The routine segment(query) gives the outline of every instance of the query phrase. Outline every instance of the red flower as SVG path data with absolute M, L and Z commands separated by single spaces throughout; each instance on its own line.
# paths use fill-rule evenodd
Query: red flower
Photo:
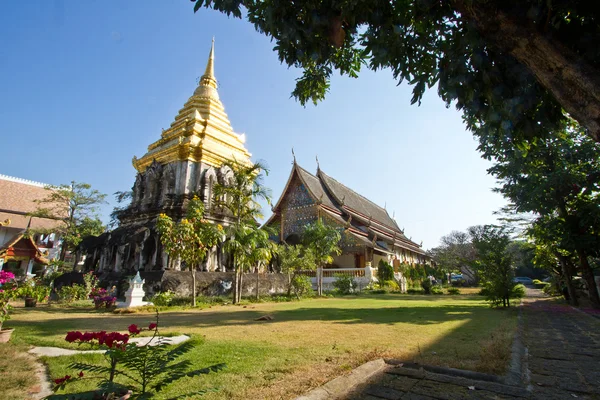
M 150 330 L 154 330 L 157 326 L 157 324 L 155 323 L 150 323 L 149 327 L 147 328 Z
M 66 341 L 71 343 L 82 339 L 83 335 L 81 332 L 77 331 L 71 331 L 69 332 L 68 332 L 65 338 Z
M 133 324 L 128 327 L 128 331 L 132 334 L 139 334 L 141 331 L 142 330 L 138 328 L 136 324 Z
M 94 333 L 92 332 L 85 332 L 82 336 L 81 341 L 84 342 L 88 342 L 94 339 Z
M 83 371 L 80 371 L 78 375 L 80 377 L 78 378 L 82 378 L 84 375 Z

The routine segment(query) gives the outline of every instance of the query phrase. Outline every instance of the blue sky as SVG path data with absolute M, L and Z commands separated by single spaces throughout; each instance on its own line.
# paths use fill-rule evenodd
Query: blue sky
M 447 109 L 433 90 L 427 94 L 420 107 L 410 105 L 411 88 L 405 84 L 397 86 L 389 71 L 363 71 L 358 79 L 335 77 L 325 102 L 304 108 L 289 96 L 300 72 L 281 65 L 269 39 L 255 31 L 250 24 L 206 9 L 194 15 L 190 0 L 162 1 L 41 0 L 30 2 L 6 2 L 0 18 L 0 132 L 1 144 L 0 173 L 52 184 L 83 181 L 110 195 L 111 203 L 103 208 L 105 220 L 114 205 L 112 192 L 131 189 L 136 174 L 130 159 L 144 154 L 148 145 L 160 137 L 161 128 L 167 128 L 194 90 L 198 78 L 204 70 L 211 39 L 215 36 L 215 68 L 220 95 L 235 131 L 246 134 L 248 147 L 255 160 L 265 160 L 271 169 L 265 182 L 277 200 L 290 173 L 293 146 L 299 164 L 314 173 L 317 154 L 323 171 L 389 210 L 409 237 L 429 248 L 436 246 L 440 237 L 454 230 L 464 230 L 467 226 L 495 222 L 493 212 L 505 204 L 500 195 L 490 192 L 496 181 L 485 172 L 490 164 L 479 157 L 474 138 L 465 130 L 458 111 Z

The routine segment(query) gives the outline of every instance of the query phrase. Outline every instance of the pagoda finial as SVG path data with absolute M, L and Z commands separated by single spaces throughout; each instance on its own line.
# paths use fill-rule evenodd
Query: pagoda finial
M 212 39 L 211 49 L 209 55 L 209 57 L 204 75 L 205 76 L 214 78 L 214 36 Z
M 291 150 L 293 158 L 293 163 L 296 164 L 296 159 L 294 151 L 294 149 L 292 146 Z
M 317 165 L 317 171 L 321 170 L 320 169 L 319 161 L 318 159 L 318 155 L 315 156 Z
M 204 74 L 201 76 L 199 86 L 207 86 L 212 88 L 217 89 L 217 82 L 214 73 L 214 36 L 213 38 L 210 51 L 209 56 Z

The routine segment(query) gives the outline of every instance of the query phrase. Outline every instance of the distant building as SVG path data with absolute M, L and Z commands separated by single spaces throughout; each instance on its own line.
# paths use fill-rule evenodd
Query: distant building
M 365 269 L 367 276 L 374 273 L 371 268 L 375 269 L 381 259 L 394 266 L 397 274 L 401 263 L 410 264 L 425 264 L 429 259 L 422 247 L 408 238 L 386 210 L 326 174 L 319 167 L 315 176 L 299 166 L 295 161 L 287 183 L 280 198 L 273 208 L 273 214 L 265 224 L 278 232 L 277 241 L 292 244 L 299 243 L 305 226 L 320 218 L 327 224 L 338 227 L 342 235 L 340 246 L 343 252 L 333 260 L 324 273 L 325 278 L 334 276 L 337 270 Z M 358 271 L 352 276 L 364 276 L 363 272 Z
M 47 264 L 49 260 L 57 257 L 60 249 L 60 237 L 50 231 L 57 226 L 59 222 L 51 219 L 31 217 L 27 215 L 37 209 L 36 200 L 44 199 L 49 193 L 45 188 L 46 184 L 0 174 L 0 269 L 9 270 L 19 275 L 31 273 L 35 264 Z M 30 237 L 24 235 L 27 229 L 38 230 L 46 230 L 46 234 L 34 234 Z

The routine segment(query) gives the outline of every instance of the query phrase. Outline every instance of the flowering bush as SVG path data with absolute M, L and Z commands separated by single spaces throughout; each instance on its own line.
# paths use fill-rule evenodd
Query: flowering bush
M 106 349 L 105 356 L 109 362 L 109 366 L 80 363 L 74 363 L 69 366 L 76 370 L 80 370 L 78 377 L 83 378 L 83 371 L 102 374 L 105 376 L 91 377 L 101 380 L 103 391 L 107 389 L 114 391 L 131 389 L 143 398 L 148 398 L 155 392 L 159 392 L 168 384 L 182 378 L 195 376 L 221 370 L 225 365 L 219 364 L 198 370 L 190 371 L 191 362 L 187 360 L 179 361 L 177 360 L 196 345 L 190 341 L 169 350 L 167 345 L 158 334 L 158 314 L 155 322 L 150 323 L 147 328 L 132 324 L 127 328 L 128 333 L 112 332 L 88 332 L 72 331 L 67 333 L 65 340 L 70 343 L 86 344 Z M 152 331 L 153 335 L 147 342 L 140 344 L 131 343 L 130 338 L 144 331 Z M 79 379 L 70 375 L 55 379 L 55 390 L 62 389 L 69 383 Z M 120 375 L 127 378 L 131 385 L 125 386 L 114 382 L 115 377 Z
M 12 273 L 8 271 L 0 271 L 0 286 L 5 284 L 7 283 L 14 282 L 15 278 L 15 275 Z
M 17 296 L 18 292 L 17 285 L 15 280 L 15 276 L 13 273 L 6 271 L 0 271 L 0 330 L 2 329 L 2 325 L 6 320 L 10 319 L 9 313 L 12 308 L 8 302 Z

